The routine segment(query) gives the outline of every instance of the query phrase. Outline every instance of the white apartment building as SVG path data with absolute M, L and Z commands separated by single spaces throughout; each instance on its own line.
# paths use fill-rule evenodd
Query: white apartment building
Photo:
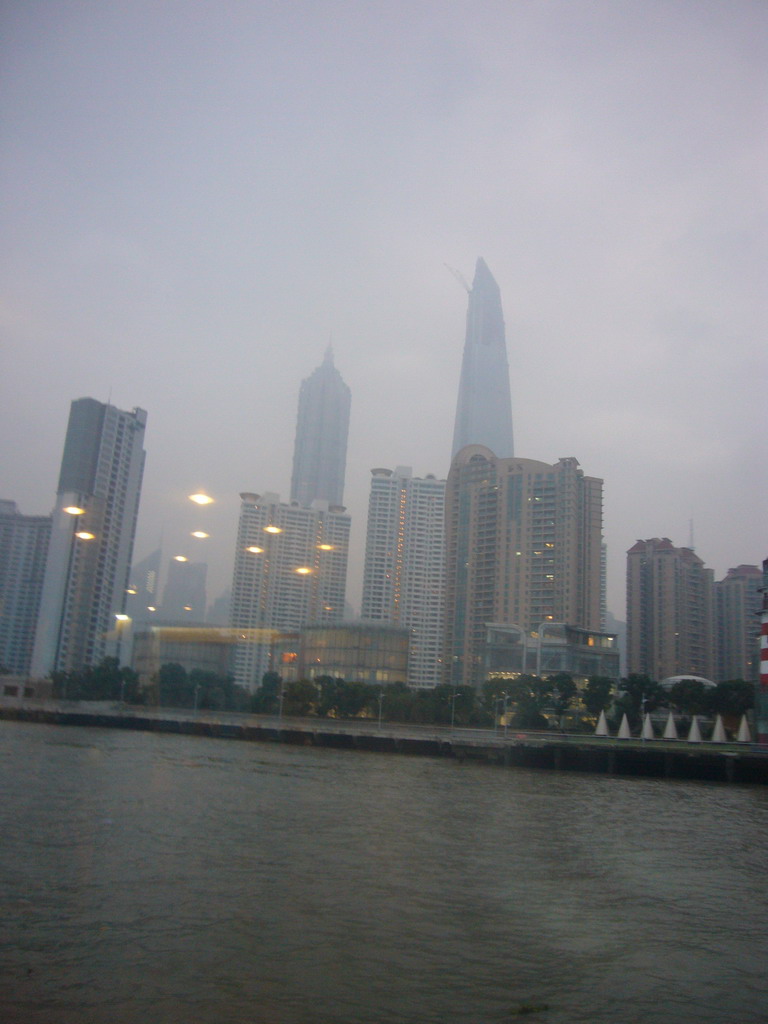
M 410 629 L 411 633 L 408 666 L 408 685 L 415 687 L 432 687 L 441 681 L 445 571 L 444 566 L 444 511 L 445 481 L 428 474 L 425 478 L 414 478 L 410 467 L 399 466 L 394 471 L 380 468 L 372 470 L 367 529 L 361 616 L 364 621 L 382 622 Z
M 278 633 L 297 630 L 307 625 L 335 622 L 343 618 L 345 599 L 350 519 L 342 506 L 329 506 L 327 502 L 315 500 L 310 508 L 280 502 L 279 494 L 243 492 L 234 564 L 230 625 L 239 633 L 234 658 L 234 675 L 237 683 L 254 692 L 261 683 L 263 674 L 273 668 L 271 661 L 271 643 Z

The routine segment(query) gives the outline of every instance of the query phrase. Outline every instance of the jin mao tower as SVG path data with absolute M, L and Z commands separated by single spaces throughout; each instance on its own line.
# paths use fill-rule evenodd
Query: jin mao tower
M 350 391 L 334 365 L 332 350 L 329 345 L 322 363 L 300 386 L 290 497 L 292 501 L 308 509 L 316 498 L 332 506 L 342 506 L 343 498 L 350 406 Z

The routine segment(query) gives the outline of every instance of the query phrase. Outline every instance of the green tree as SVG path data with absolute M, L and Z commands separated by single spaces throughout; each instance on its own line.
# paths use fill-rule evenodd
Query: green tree
M 565 714 L 568 709 L 571 705 L 577 693 L 577 687 L 570 673 L 561 672 L 547 677 L 546 683 L 551 689 L 553 699 L 553 703 L 556 714 L 560 717 Z
M 277 672 L 270 671 L 263 674 L 261 685 L 251 699 L 251 710 L 256 713 L 265 714 L 277 714 L 279 709 L 280 691 L 283 684 L 282 678 Z
M 164 663 L 160 668 L 157 675 L 158 700 L 161 706 L 178 707 L 192 707 L 194 702 L 194 692 L 189 680 L 186 670 L 180 663 Z
M 680 680 L 674 684 L 669 692 L 669 701 L 680 712 L 691 715 L 704 713 L 707 709 L 708 703 L 707 689 L 701 680 L 688 678 Z
M 625 712 L 631 726 L 636 729 L 641 723 L 643 713 L 652 711 L 666 703 L 666 696 L 659 683 L 651 679 L 647 675 L 635 673 L 623 678 L 618 687 L 616 699 L 614 703 L 612 718 L 618 721 Z
M 590 676 L 582 694 L 582 700 L 585 708 L 589 714 L 596 716 L 610 707 L 614 690 L 614 683 L 611 678 L 603 676 Z
M 300 716 L 304 717 L 316 710 L 318 703 L 318 690 L 314 683 L 307 680 L 293 681 L 286 685 L 284 690 L 283 711 L 284 715 Z
M 708 703 L 708 710 L 715 714 L 719 714 L 732 718 L 739 718 L 754 707 L 755 697 L 755 689 L 754 684 L 739 680 L 728 680 L 720 683 L 707 693 Z

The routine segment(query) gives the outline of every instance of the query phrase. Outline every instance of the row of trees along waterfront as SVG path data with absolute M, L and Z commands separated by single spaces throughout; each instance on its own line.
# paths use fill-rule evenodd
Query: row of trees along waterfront
M 754 685 L 737 679 L 709 687 L 694 679 L 681 679 L 668 692 L 647 676 L 633 674 L 621 680 L 617 689 L 610 677 L 592 676 L 580 690 L 569 673 L 561 673 L 544 678 L 533 675 L 487 681 L 480 690 L 442 685 L 429 689 L 411 689 L 402 683 L 377 686 L 324 675 L 311 681 L 284 682 L 277 673 L 267 672 L 256 694 L 250 694 L 228 677 L 200 670 L 188 671 L 175 662 L 163 665 L 150 686 L 142 689 L 136 672 L 107 657 L 100 665 L 69 673 L 53 674 L 53 696 L 71 700 L 121 700 L 128 703 L 208 710 L 226 710 L 274 715 L 344 718 L 379 718 L 394 722 L 491 727 L 502 718 L 509 726 L 524 729 L 543 729 L 561 726 L 574 731 L 591 731 L 602 710 L 616 726 L 626 712 L 631 726 L 638 729 L 644 713 L 668 708 L 686 716 L 697 714 L 720 714 L 727 720 L 737 720 L 754 706 Z

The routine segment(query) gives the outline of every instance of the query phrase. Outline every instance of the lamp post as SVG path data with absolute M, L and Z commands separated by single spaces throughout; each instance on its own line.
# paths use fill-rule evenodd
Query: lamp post
M 641 740 L 645 743 L 645 730 L 644 726 L 646 699 L 644 692 L 641 692 L 640 709 L 640 726 Z
M 498 728 L 500 715 L 498 710 L 500 706 L 505 707 L 507 696 L 505 692 L 494 700 L 494 709 L 495 713 L 494 718 L 494 733 L 498 733 Z
M 382 712 L 383 704 L 385 697 L 384 693 L 385 692 L 381 691 L 378 696 L 378 728 L 381 732 L 382 722 Z
M 456 689 L 454 689 L 454 692 L 451 698 L 451 709 L 450 728 L 452 732 L 454 728 L 455 716 L 455 706 L 456 700 L 458 696 Z

